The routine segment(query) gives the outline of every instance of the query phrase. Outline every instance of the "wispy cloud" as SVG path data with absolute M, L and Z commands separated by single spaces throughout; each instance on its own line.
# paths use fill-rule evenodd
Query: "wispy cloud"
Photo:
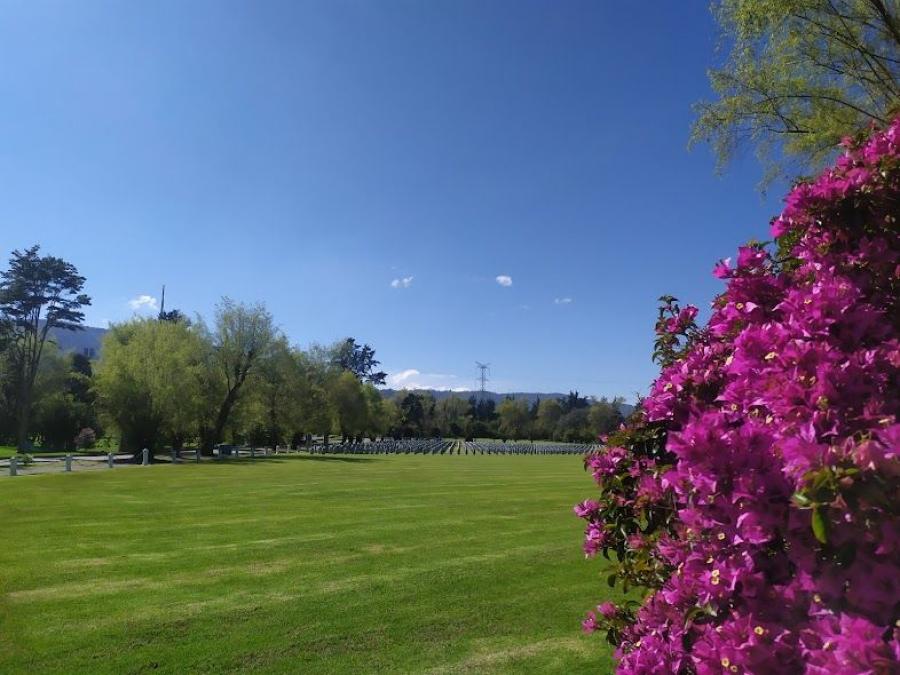
M 393 387 L 398 387 L 410 379 L 421 374 L 419 370 L 415 369 L 407 369 L 396 373 L 390 374 L 388 378 L 389 384 Z
M 390 286 L 395 289 L 404 288 L 409 288 L 413 282 L 414 276 L 409 276 L 407 277 L 395 278 L 390 282 Z
M 571 304 L 574 300 L 570 297 L 563 297 L 561 298 L 556 298 L 554 299 L 554 303 L 558 305 L 564 305 Z
M 155 311 L 159 311 L 158 302 L 155 297 L 148 295 L 139 295 L 128 301 L 129 307 L 136 312 Z
M 506 287 L 512 287 L 513 283 L 511 276 L 505 275 L 499 275 L 495 277 L 496 282 L 501 286 Z
M 429 389 L 443 391 L 464 391 L 468 388 L 458 385 L 457 375 L 436 373 L 423 373 L 417 369 L 411 368 L 387 375 L 387 385 L 393 389 L 401 389 L 414 390 Z

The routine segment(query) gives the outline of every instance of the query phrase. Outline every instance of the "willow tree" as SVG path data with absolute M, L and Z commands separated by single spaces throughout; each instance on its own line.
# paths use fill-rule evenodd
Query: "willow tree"
M 296 350 L 292 349 L 284 335 L 278 335 L 273 341 L 269 357 L 262 361 L 251 380 L 251 388 L 254 394 L 256 411 L 255 420 L 256 426 L 263 430 L 266 443 L 275 449 L 283 438 L 289 438 L 303 429 L 303 404 L 307 394 L 307 383 L 303 366 L 302 358 Z
M 278 334 L 271 315 L 262 304 L 246 305 L 224 297 L 216 308 L 214 328 L 208 332 L 201 323 L 201 329 L 207 332 L 207 339 L 211 346 L 208 362 L 208 377 L 205 388 L 209 401 L 211 417 L 201 425 L 201 438 L 204 452 L 210 453 L 214 444 L 223 440 L 225 430 L 234 409 L 238 403 L 248 376 L 253 373 L 270 357 Z
M 95 388 L 103 415 L 119 432 L 121 449 L 137 453 L 144 447 L 155 449 L 169 441 L 177 449 L 193 433 L 203 412 L 202 390 L 206 365 L 205 356 L 209 348 L 201 331 L 183 322 L 166 322 L 149 319 L 136 319 L 115 326 L 104 336 L 102 356 L 95 372 Z
M 721 65 L 708 72 L 716 100 L 699 102 L 691 142 L 711 142 L 721 170 L 743 145 L 753 146 L 766 169 L 765 181 L 789 174 L 802 174 L 817 170 L 832 156 L 841 138 L 857 133 L 873 123 L 883 125 L 897 112 L 900 94 L 900 3 L 896 0 L 721 0 L 713 3 L 713 12 L 721 30 L 721 49 L 728 54 Z

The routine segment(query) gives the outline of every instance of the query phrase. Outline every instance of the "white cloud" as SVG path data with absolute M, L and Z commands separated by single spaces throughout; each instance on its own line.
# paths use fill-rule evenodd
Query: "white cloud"
M 416 369 L 407 369 L 396 373 L 390 374 L 388 378 L 390 385 L 395 388 L 403 385 L 404 382 L 413 377 L 422 374 Z
M 572 304 L 573 300 L 571 297 L 563 297 L 561 298 L 555 298 L 554 303 L 558 305 Z
M 508 287 L 512 286 L 513 282 L 511 277 L 507 275 L 499 275 L 494 278 L 498 284 L 504 287 Z
M 140 295 L 128 301 L 130 308 L 136 312 L 151 311 L 159 311 L 158 302 L 155 297 L 148 295 Z
M 458 386 L 457 375 L 436 373 L 422 373 L 417 369 L 411 368 L 387 375 L 387 385 L 393 389 L 402 389 L 413 390 L 428 389 L 444 391 L 466 391 L 467 387 Z
M 409 288 L 413 282 L 414 276 L 407 276 L 409 277 L 396 278 L 391 281 L 390 286 L 395 289 L 402 288 Z

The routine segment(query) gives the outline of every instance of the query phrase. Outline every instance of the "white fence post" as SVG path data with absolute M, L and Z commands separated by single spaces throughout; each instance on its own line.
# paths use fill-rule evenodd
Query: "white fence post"
M 114 454 L 110 451 L 107 456 L 107 460 L 108 466 L 110 469 L 114 468 Z
M 10 459 L 9 466 L 9 476 L 17 476 L 17 472 L 18 464 L 17 459 L 14 457 Z
M 142 451 L 142 465 L 146 466 L 149 465 L 149 449 L 145 447 Z
M 72 457 L 73 457 L 71 453 L 70 453 L 65 456 L 65 472 L 71 472 L 72 470 Z

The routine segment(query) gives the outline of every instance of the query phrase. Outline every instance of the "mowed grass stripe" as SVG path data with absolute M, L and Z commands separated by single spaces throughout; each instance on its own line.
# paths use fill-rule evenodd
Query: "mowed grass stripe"
M 148 669 L 170 672 L 603 672 L 609 670 L 609 650 L 596 638 L 579 635 L 579 617 L 602 591 L 596 563 L 583 560 L 579 544 L 581 525 L 571 512 L 572 505 L 592 491 L 578 457 L 382 456 L 367 458 L 292 458 L 134 468 L 0 480 L 0 491 L 10 524 L 0 539 L 1 672 L 137 672 Z

